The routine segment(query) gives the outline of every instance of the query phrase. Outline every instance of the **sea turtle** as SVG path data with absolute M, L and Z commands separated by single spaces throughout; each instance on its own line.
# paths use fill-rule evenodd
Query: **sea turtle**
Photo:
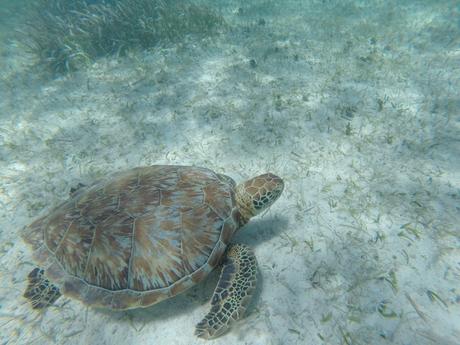
M 61 294 L 75 298 L 90 306 L 122 310 L 149 306 L 179 294 L 202 280 L 218 265 L 223 265 L 218 283 L 211 300 L 211 310 L 196 327 L 196 336 L 213 339 L 225 332 L 233 322 L 242 317 L 255 288 L 257 266 L 255 256 L 247 245 L 230 243 L 233 235 L 253 217 L 272 205 L 285 188 L 282 179 L 270 173 L 260 175 L 238 185 L 229 177 L 204 168 L 184 166 L 157 165 L 136 168 L 114 174 L 89 185 L 71 191 L 70 198 L 22 230 L 22 238 L 34 249 L 33 256 L 38 266 L 29 273 L 25 296 L 36 310 L 50 306 Z

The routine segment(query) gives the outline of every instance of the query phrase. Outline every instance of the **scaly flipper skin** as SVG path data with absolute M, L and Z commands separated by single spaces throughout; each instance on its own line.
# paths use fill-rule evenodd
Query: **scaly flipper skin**
M 247 246 L 240 244 L 233 244 L 228 247 L 219 281 L 212 298 L 211 303 L 211 309 L 201 322 L 197 324 L 195 334 L 201 338 L 210 339 L 220 336 L 228 330 L 234 322 L 243 317 L 243 315 L 250 301 L 256 285 L 257 262 L 252 250 Z
M 23 296 L 29 300 L 32 305 L 32 309 L 42 309 L 47 307 L 53 304 L 61 295 L 58 288 L 54 285 L 50 283 L 48 279 L 45 278 L 43 269 L 36 268 L 30 272 L 28 276 L 28 285 L 25 292 Z

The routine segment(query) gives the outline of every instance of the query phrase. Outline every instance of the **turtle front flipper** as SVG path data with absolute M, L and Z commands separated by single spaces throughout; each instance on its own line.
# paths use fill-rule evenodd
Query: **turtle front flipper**
M 250 248 L 241 244 L 232 244 L 227 250 L 218 284 L 214 292 L 211 302 L 211 309 L 201 322 L 197 324 L 195 334 L 200 337 L 208 339 L 217 337 L 227 331 L 232 323 L 242 318 L 254 292 L 256 283 L 257 264 L 255 256 Z
M 44 269 L 36 268 L 30 272 L 28 276 L 28 285 L 25 292 L 23 296 L 29 300 L 32 305 L 32 309 L 40 309 L 45 308 L 53 304 L 61 295 L 58 288 L 49 281 L 44 275 Z

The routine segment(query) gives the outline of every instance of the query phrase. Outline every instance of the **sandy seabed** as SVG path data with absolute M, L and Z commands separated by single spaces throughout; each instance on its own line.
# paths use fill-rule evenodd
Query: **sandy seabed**
M 186 164 L 208 167 L 240 181 L 269 170 L 286 181 L 285 192 L 269 211 L 253 220 L 234 239 L 253 247 L 259 263 L 258 290 L 245 319 L 211 344 L 279 345 L 290 344 L 358 345 L 362 344 L 439 345 L 460 345 L 460 48 L 459 7 L 457 1 L 261 1 L 246 2 L 222 0 L 219 10 L 235 29 L 210 39 L 179 44 L 118 58 L 101 58 L 86 69 L 56 78 L 48 78 L 32 67 L 33 60 L 8 35 L 8 26 L 2 27 L 0 70 L 0 329 L 1 344 L 205 344 L 193 335 L 195 325 L 207 313 L 217 274 L 182 295 L 149 308 L 124 312 L 98 311 L 64 297 L 43 313 L 33 312 L 22 295 L 32 263 L 30 250 L 18 237 L 19 230 L 55 204 L 67 198 L 71 186 L 89 182 L 107 173 L 140 165 L 161 164 Z

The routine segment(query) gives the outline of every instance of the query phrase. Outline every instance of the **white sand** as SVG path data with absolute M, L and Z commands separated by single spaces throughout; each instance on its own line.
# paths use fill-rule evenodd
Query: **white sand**
M 121 59 L 101 59 L 87 70 L 58 79 L 45 79 L 30 68 L 31 58 L 2 35 L 0 94 L 0 268 L 0 344 L 204 344 L 193 335 L 195 325 L 205 314 L 218 275 L 174 299 L 143 310 L 115 313 L 88 309 L 77 301 L 63 297 L 42 315 L 32 312 L 22 295 L 31 267 L 30 251 L 18 237 L 18 231 L 49 207 L 67 197 L 70 187 L 116 170 L 148 164 L 193 164 L 224 172 L 239 181 L 269 170 L 286 179 L 285 193 L 267 213 L 255 219 L 234 239 L 253 246 L 261 269 L 256 297 L 243 322 L 210 344 L 360 344 L 443 345 L 460 344 L 460 173 L 460 55 L 459 8 L 455 1 L 426 1 L 424 6 L 407 1 L 256 1 L 251 9 L 241 1 L 220 1 L 222 13 L 231 24 L 248 26 L 246 34 L 240 30 L 210 41 L 137 54 Z M 255 59 L 257 66 L 252 69 L 249 59 Z M 267 24 L 254 25 L 261 17 Z M 240 5 L 244 14 L 235 14 Z

